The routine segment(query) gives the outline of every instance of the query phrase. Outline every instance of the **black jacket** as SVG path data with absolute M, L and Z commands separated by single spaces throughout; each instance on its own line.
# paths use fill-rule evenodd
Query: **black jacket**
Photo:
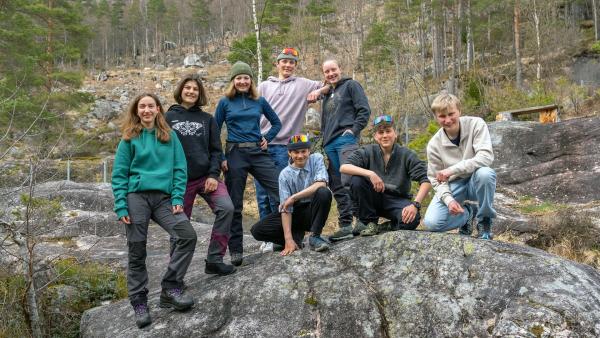
M 214 178 L 220 177 L 220 162 L 222 151 L 222 146 L 215 118 L 197 107 L 193 107 L 189 109 L 177 104 L 170 107 L 165 116 L 167 122 L 176 133 L 183 147 L 187 162 L 188 176 L 188 180 L 192 180 L 207 176 Z
M 386 193 L 408 199 L 412 199 L 411 191 L 411 181 L 415 181 L 421 183 L 429 182 L 427 175 L 427 169 L 424 161 L 421 161 L 413 151 L 397 144 L 394 144 L 390 158 L 386 167 L 384 163 L 383 152 L 378 144 L 370 144 L 360 148 L 350 155 L 345 163 L 373 171 L 384 181 Z
M 356 81 L 349 78 L 343 78 L 337 84 L 324 98 L 322 105 L 321 127 L 323 140 L 323 145 L 326 145 L 346 130 L 351 129 L 355 137 L 359 137 L 361 132 L 367 125 L 371 111 L 366 95 L 361 85 Z

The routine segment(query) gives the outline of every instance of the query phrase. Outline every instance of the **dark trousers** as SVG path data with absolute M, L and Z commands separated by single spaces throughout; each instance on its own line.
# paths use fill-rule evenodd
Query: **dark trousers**
M 348 175 L 344 175 L 340 173 L 339 168 L 354 151 L 358 149 L 357 140 L 353 135 L 346 135 L 337 137 L 323 147 L 329 160 L 329 164 L 327 169 L 329 177 L 329 186 L 337 203 L 337 207 L 339 215 L 339 227 L 350 226 L 352 222 L 352 216 L 357 213 L 356 206 L 353 205 L 349 190 L 347 186 Z
M 171 255 L 167 270 L 161 282 L 162 288 L 167 289 L 183 286 L 183 280 L 193 256 L 197 239 L 195 231 L 184 213 L 172 214 L 171 196 L 161 192 L 147 191 L 148 192 L 129 193 L 127 196 L 128 208 L 131 224 L 126 224 L 126 232 L 129 254 L 128 259 L 127 278 L 128 294 L 132 305 L 147 303 L 147 291 L 148 276 L 146 265 L 146 245 L 148 226 L 150 219 L 155 221 L 175 239 L 175 247 Z
M 234 211 L 229 242 L 229 247 L 230 253 L 243 253 L 243 233 L 242 220 L 243 200 L 248 174 L 249 173 L 264 187 L 268 194 L 269 198 L 273 201 L 279 201 L 278 182 L 278 172 L 269 154 L 258 147 L 241 147 L 233 146 L 226 155 L 227 159 L 228 167 L 225 177 L 225 182 L 234 206 Z
M 375 191 L 372 184 L 369 179 L 361 176 L 352 176 L 350 185 L 353 201 L 358 207 L 358 219 L 365 224 L 372 222 L 378 223 L 379 217 L 384 217 L 391 220 L 391 230 L 413 230 L 420 224 L 420 210 L 418 210 L 414 220 L 407 224 L 402 222 L 402 210 L 413 202 L 409 199 L 391 195 L 385 192 L 379 193 Z
M 309 231 L 316 235 L 320 235 L 327 219 L 330 210 L 332 199 L 332 193 L 327 187 L 320 187 L 312 197 L 311 201 L 301 201 L 294 203 L 292 215 L 292 222 L 291 231 L 294 240 L 300 247 L 305 231 Z M 285 245 L 285 241 L 282 223 L 281 214 L 277 212 L 269 215 L 252 226 L 251 233 L 256 240 L 277 243 L 275 244 Z

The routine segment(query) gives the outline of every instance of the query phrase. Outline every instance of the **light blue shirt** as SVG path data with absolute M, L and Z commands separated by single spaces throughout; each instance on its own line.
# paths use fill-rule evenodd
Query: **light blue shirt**
M 325 167 L 323 155 L 316 153 L 310 155 L 304 168 L 297 168 L 290 164 L 282 170 L 279 176 L 279 186 L 280 204 L 283 204 L 290 196 L 307 188 L 316 182 L 328 182 L 328 175 Z M 293 212 L 293 207 L 289 207 L 289 212 Z M 310 198 L 302 200 L 310 200 Z

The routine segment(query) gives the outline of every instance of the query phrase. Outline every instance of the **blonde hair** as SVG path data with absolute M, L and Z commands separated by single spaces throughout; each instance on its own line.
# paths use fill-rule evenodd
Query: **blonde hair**
M 164 115 L 164 111 L 159 99 L 155 94 L 148 93 L 144 93 L 137 96 L 131 103 L 127 111 L 124 112 L 121 121 L 121 126 L 122 138 L 127 141 L 140 135 L 143 128 L 141 121 L 138 115 L 138 105 L 140 100 L 145 97 L 150 97 L 155 101 L 158 111 L 155 120 L 156 137 L 163 143 L 170 141 L 170 133 L 171 129 L 165 119 Z
M 230 99 L 233 99 L 238 93 L 239 92 L 235 89 L 234 82 L 235 78 L 230 81 L 225 91 L 225 96 Z M 250 77 L 251 81 L 250 87 L 248 91 L 249 97 L 254 100 L 258 100 L 260 96 L 260 94 L 256 86 L 252 77 Z
M 443 92 L 437 96 L 433 101 L 431 105 L 431 109 L 434 114 L 439 113 L 443 113 L 447 112 L 448 108 L 454 105 L 458 111 L 461 111 L 461 102 L 459 98 L 454 95 L 446 92 Z

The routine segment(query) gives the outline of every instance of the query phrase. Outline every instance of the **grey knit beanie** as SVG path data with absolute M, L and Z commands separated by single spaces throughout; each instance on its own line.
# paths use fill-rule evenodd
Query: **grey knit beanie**
M 241 74 L 245 74 L 251 76 L 249 77 L 253 78 L 253 75 L 251 67 L 247 64 L 241 61 L 237 61 L 232 67 L 230 71 L 230 80 L 232 80 L 237 76 Z

